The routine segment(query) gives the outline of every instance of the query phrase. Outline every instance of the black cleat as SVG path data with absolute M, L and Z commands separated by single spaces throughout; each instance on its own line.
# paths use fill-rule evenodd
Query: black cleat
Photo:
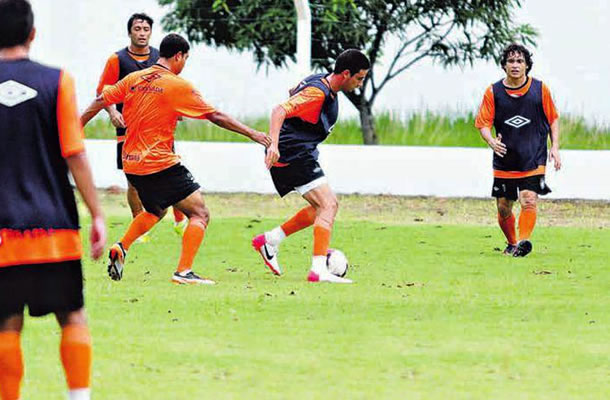
M 172 282 L 178 284 L 191 284 L 198 285 L 202 284 L 207 285 L 214 285 L 216 282 L 211 279 L 201 277 L 196 274 L 190 270 L 182 273 L 178 272 L 175 272 L 172 277 Z
M 514 257 L 524 257 L 528 255 L 532 250 L 533 247 L 531 242 L 529 240 L 525 239 L 518 242 L 517 246 L 513 254 Z
M 504 249 L 503 253 L 504 255 L 513 256 L 517 248 L 517 245 L 509 244 L 506 245 L 508 246 Z

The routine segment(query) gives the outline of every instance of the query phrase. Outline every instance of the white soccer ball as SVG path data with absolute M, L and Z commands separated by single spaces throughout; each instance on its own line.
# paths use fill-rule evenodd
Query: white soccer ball
M 336 276 L 343 277 L 346 275 L 349 266 L 348 261 L 344 253 L 339 250 L 335 249 L 329 249 L 327 253 L 327 262 L 326 262 L 329 272 Z

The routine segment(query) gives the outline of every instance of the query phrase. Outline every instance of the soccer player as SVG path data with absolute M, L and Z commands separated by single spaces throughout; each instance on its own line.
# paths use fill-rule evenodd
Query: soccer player
M 265 146 L 269 146 L 270 140 L 266 134 L 254 130 L 208 104 L 191 84 L 178 76 L 182 71 L 189 56 L 190 47 L 187 41 L 177 34 L 168 34 L 161 43 L 158 63 L 149 68 L 129 75 L 115 85 L 106 87 L 101 94 L 84 113 L 81 120 L 85 123 L 104 107 L 117 103 L 124 103 L 123 115 L 127 126 L 127 132 L 123 150 L 123 166 L 128 180 L 136 188 L 145 210 L 134 218 L 125 235 L 110 248 L 108 271 L 113 280 L 121 280 L 126 254 L 134 240 L 149 231 L 164 215 L 168 206 L 173 206 L 186 214 L 189 220 L 182 241 L 182 251 L 177 269 L 172 278 L 174 283 L 197 284 L 215 284 L 213 280 L 200 277 L 192 271 L 193 260 L 199 248 L 209 221 L 209 212 L 199 191 L 200 186 L 194 180 L 191 174 L 180 162 L 179 156 L 174 153 L 174 130 L 179 117 L 206 119 L 219 126 L 243 135 Z
M 35 37 L 32 8 L 27 0 L 0 0 L 0 139 L 3 144 L 0 148 L 0 205 L 0 321 L 0 399 L 15 400 L 19 398 L 24 369 L 20 340 L 26 304 L 31 316 L 38 317 L 53 313 L 61 328 L 60 354 L 71 400 L 90 398 L 91 343 L 84 306 L 81 263 L 82 251 L 76 202 L 68 176 L 69 171 L 92 217 L 90 237 L 92 258 L 100 258 L 105 242 L 105 228 L 84 146 L 82 129 L 78 116 L 73 79 L 66 71 L 45 66 L 28 59 L 30 46 Z
M 482 137 L 493 150 L 493 160 L 494 178 L 492 194 L 497 200 L 498 222 L 507 240 L 507 246 L 503 254 L 519 257 L 524 257 L 532 251 L 531 235 L 536 222 L 538 196 L 552 192 L 545 182 L 546 160 L 553 161 L 555 170 L 561 169 L 561 160 L 559 152 L 559 116 L 548 87 L 540 81 L 528 76 L 533 64 L 531 54 L 523 45 L 511 44 L 504 49 L 500 64 L 506 75 L 505 78 L 491 85 L 485 92 L 475 123 Z M 513 204 L 518 199 L 521 206 L 518 224 L 519 232 L 518 239 L 515 227 L 515 217 L 512 212 Z M 549 133 L 551 144 L 550 152 L 546 149 Z M 491 127 L 495 127 L 496 137 L 492 136 Z
M 159 58 L 159 50 L 149 45 L 154 20 L 144 13 L 134 13 L 127 22 L 127 32 L 131 43 L 126 47 L 112 54 L 107 61 L 97 88 L 98 97 L 105 86 L 115 84 L 130 73 L 148 68 L 155 64 Z M 122 151 L 126 129 L 125 122 L 122 114 L 123 104 L 119 103 L 105 108 L 109 115 L 112 123 L 116 127 L 117 143 L 117 168 L 122 171 Z M 134 187 L 128 181 L 127 196 L 128 203 L 134 218 L 143 210 L 142 204 Z M 176 232 L 182 234 L 187 222 L 185 215 L 178 210 L 174 209 L 174 225 Z
M 311 282 L 351 283 L 351 280 L 335 276 L 328 272 L 326 265 L 326 258 L 333 226 L 338 207 L 338 201 L 327 181 L 325 175 L 317 161 L 318 155 L 317 145 L 327 138 L 338 118 L 338 95 L 340 91 L 349 92 L 361 87 L 370 67 L 370 60 L 361 52 L 352 48 L 340 54 L 336 60 L 333 72 L 329 74 L 319 74 L 308 76 L 289 92 L 291 96 L 286 102 L 275 107 L 272 112 L 269 133 L 271 137 L 271 144 L 267 150 L 265 161 L 278 194 L 282 197 L 295 189 L 309 204 L 282 225 L 255 237 L 252 241 L 253 246 L 261 255 L 266 266 L 276 275 L 281 275 L 281 269 L 277 257 L 280 244 L 285 237 L 313 225 L 313 257 L 310 271 L 307 279 Z

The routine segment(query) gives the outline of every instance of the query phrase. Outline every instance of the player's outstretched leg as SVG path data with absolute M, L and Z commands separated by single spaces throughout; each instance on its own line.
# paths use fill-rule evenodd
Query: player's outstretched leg
M 537 213 L 537 194 L 532 191 L 527 191 L 525 190 L 520 193 L 521 211 L 519 218 L 519 241 L 516 249 L 513 255 L 515 257 L 525 257 L 532 251 L 533 247 L 530 238 L 536 223 Z
M 139 214 L 132 220 L 124 236 L 109 249 L 109 257 L 108 272 L 111 279 L 116 280 L 122 279 L 122 274 L 126 256 L 130 247 L 136 239 L 150 230 L 160 219 L 160 217 L 154 214 L 144 211 Z
M 176 271 L 172 277 L 172 282 L 179 284 L 201 284 L 212 285 L 216 283 L 212 279 L 200 277 L 192 271 L 193 262 L 203 240 L 206 228 L 209 222 L 209 211 L 205 205 L 202 195 L 197 190 L 174 206 L 184 213 L 188 218 L 189 222 L 182 239 L 182 250 L 180 260 Z
M 288 236 L 312 225 L 315 219 L 316 214 L 315 209 L 311 206 L 306 206 L 283 224 L 271 230 L 253 238 L 252 243 L 253 248 L 260 253 L 264 263 L 275 275 L 281 275 L 282 272 L 279 263 L 277 255 L 279 251 L 279 244 Z
M 307 278 L 308 281 L 313 282 L 352 283 L 351 280 L 334 275 L 329 272 L 326 263 L 332 228 L 338 208 L 338 202 L 334 194 L 327 183 L 308 191 L 302 196 L 316 209 L 316 216 L 314 222 L 314 243 L 312 265 Z

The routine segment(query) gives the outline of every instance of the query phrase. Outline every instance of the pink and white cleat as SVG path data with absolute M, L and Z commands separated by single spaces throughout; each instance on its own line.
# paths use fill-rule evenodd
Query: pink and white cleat
M 281 275 L 281 270 L 280 266 L 278 262 L 277 255 L 279 251 L 279 248 L 268 243 L 267 242 L 264 233 L 253 238 L 252 243 L 253 249 L 259 252 L 266 266 L 271 270 L 273 274 L 277 275 Z
M 332 274 L 326 271 L 324 272 L 315 272 L 314 270 L 310 270 L 307 279 L 310 282 L 319 282 L 342 283 L 353 283 L 353 281 L 349 279 L 340 277 Z

